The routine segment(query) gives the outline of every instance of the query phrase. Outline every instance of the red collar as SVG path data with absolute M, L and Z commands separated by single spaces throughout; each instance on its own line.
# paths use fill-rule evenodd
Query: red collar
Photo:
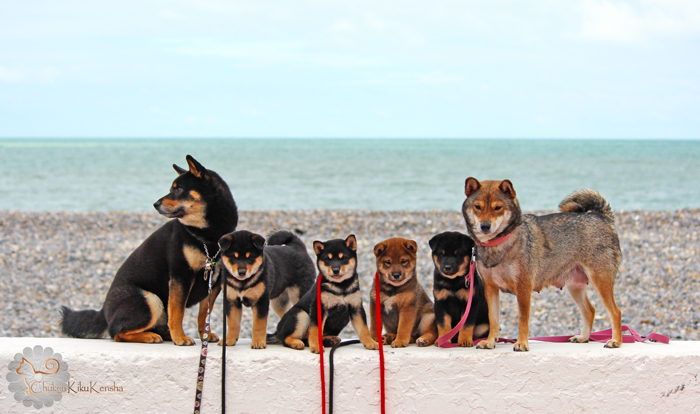
M 512 235 L 512 233 L 509 233 L 505 235 L 495 239 L 493 239 L 485 243 L 481 243 L 475 240 L 475 244 L 479 246 L 486 247 L 491 247 L 499 245 L 503 243 L 509 239 Z

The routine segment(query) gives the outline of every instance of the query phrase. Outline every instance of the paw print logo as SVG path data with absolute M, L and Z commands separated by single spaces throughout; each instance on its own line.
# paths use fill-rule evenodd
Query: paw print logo
M 9 383 L 8 390 L 13 393 L 15 400 L 20 401 L 27 407 L 33 406 L 38 409 L 44 406 L 51 407 L 55 401 L 61 400 L 63 393 L 67 392 L 70 375 L 67 371 L 68 364 L 62 361 L 62 355 L 54 352 L 52 348 L 48 347 L 35 346 L 33 349 L 28 347 L 21 353 L 16 354 L 13 361 L 8 365 L 9 373 L 5 376 Z

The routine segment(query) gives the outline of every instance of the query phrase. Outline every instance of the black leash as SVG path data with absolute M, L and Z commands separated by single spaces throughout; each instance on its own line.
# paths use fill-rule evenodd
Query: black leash
M 200 414 L 201 410 L 201 403 L 203 390 L 203 386 L 206 364 L 206 359 L 210 334 L 210 318 L 211 296 L 213 273 L 216 262 L 214 259 L 219 255 L 220 249 L 213 258 L 209 257 L 207 246 L 204 243 L 204 248 L 206 256 L 206 260 L 204 270 L 204 277 L 208 282 L 208 294 L 207 315 L 202 336 L 202 344 L 201 348 L 196 390 L 196 394 L 194 408 L 194 414 Z
M 333 357 L 336 349 L 344 346 L 362 343 L 358 340 L 349 340 L 347 341 L 341 342 L 334 346 L 332 348 L 329 354 L 329 366 L 330 370 L 329 375 L 329 409 L 328 413 L 331 414 L 333 413 L 333 406 L 334 384 L 334 361 Z

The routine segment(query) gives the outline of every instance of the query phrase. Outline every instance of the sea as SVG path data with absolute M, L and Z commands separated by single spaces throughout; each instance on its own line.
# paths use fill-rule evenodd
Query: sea
M 671 210 L 700 207 L 700 140 L 581 140 L 559 139 L 164 139 L 0 139 L 0 210 L 41 211 L 149 211 L 156 200 L 167 193 L 176 175 L 172 164 L 187 167 L 185 156 L 190 154 L 207 168 L 219 173 L 229 185 L 239 208 L 243 210 L 460 210 L 464 197 L 465 178 L 511 180 L 522 208 L 529 211 L 555 210 L 559 202 L 573 190 L 591 188 L 603 193 L 615 210 Z

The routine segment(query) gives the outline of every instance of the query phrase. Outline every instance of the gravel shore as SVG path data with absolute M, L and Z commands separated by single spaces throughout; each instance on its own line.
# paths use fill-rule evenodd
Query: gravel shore
M 151 233 L 167 220 L 154 212 L 22 212 L 0 211 L 0 297 L 0 336 L 59 337 L 58 310 L 63 304 L 75 309 L 100 309 L 115 272 L 127 256 Z M 700 340 L 700 209 L 672 211 L 615 211 L 623 254 L 623 262 L 615 284 L 615 295 L 622 312 L 622 322 L 644 335 L 650 332 L 665 334 L 676 340 Z M 298 229 L 313 258 L 312 241 L 343 238 L 352 233 L 357 236 L 361 282 L 367 310 L 369 289 L 374 272 L 373 245 L 391 236 L 415 239 L 419 247 L 418 265 L 420 281 L 432 296 L 432 265 L 428 241 L 434 234 L 450 230 L 465 231 L 462 215 L 455 211 L 333 211 L 240 211 L 239 229 L 245 229 L 265 235 L 276 228 Z M 550 288 L 532 296 L 530 331 L 532 336 L 575 334 L 581 328 L 579 311 L 566 291 Z M 501 294 L 502 337 L 517 337 L 517 307 L 514 295 Z M 605 309 L 593 289 L 588 291 L 596 311 L 594 330 L 608 329 L 610 325 Z M 186 312 L 184 324 L 186 333 L 192 336 L 196 334 L 196 311 L 193 307 Z M 221 297 L 212 315 L 213 331 L 221 334 Z M 241 336 L 250 338 L 251 312 L 245 308 Z M 272 311 L 267 331 L 272 332 L 278 320 Z M 355 333 L 347 328 L 343 336 L 354 337 Z

